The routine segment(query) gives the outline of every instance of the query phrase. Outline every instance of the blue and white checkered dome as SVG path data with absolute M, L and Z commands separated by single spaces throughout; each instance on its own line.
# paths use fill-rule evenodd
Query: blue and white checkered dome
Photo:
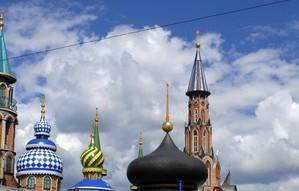
M 40 121 L 36 122 L 34 126 L 34 131 L 36 132 L 33 134 L 37 136 L 38 135 L 50 136 L 51 127 L 47 120 L 46 119 L 44 115 L 42 115 L 40 119 Z
M 40 148 L 36 148 L 30 150 L 23 154 L 18 158 L 17 165 L 17 172 L 16 176 L 18 177 L 24 175 L 33 175 L 37 174 L 41 175 L 52 175 L 57 176 L 63 178 L 62 171 L 63 173 L 63 164 L 61 158 L 54 152 L 52 150 Z
M 34 129 L 35 133 L 34 134 L 36 138 L 29 141 L 26 146 L 26 152 L 19 157 L 17 161 L 17 177 L 24 175 L 53 175 L 58 177 L 63 178 L 62 171 L 63 173 L 63 164 L 61 159 L 55 152 L 57 148 L 55 143 L 53 141 L 49 140 L 51 128 L 50 124 L 46 121 L 45 116 L 45 102 L 43 97 L 41 106 L 42 108 L 40 121 L 34 125 Z

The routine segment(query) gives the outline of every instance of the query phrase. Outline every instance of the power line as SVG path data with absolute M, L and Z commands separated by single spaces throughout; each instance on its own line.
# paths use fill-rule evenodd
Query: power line
M 130 35 L 143 32 L 157 29 L 162 28 L 189 23 L 197 21 L 211 18 L 216 17 L 232 14 L 251 10 L 263 7 L 266 7 L 279 4 L 285 3 L 291 0 L 279 0 L 277 1 L 270 2 L 268 3 L 260 4 L 253 6 L 222 12 L 209 15 L 178 21 L 166 24 L 163 24 L 159 26 L 155 26 L 137 30 L 129 32 L 118 34 L 102 38 L 98 38 L 93 40 L 87 41 L 78 42 L 71 44 L 63 46 L 52 48 L 42 50 L 21 55 L 8 58 L 8 60 L 18 59 L 20 58 L 32 56 L 38 54 L 40 54 L 54 51 L 73 47 L 78 46 L 85 44 L 93 43 L 102 41 L 114 38 Z

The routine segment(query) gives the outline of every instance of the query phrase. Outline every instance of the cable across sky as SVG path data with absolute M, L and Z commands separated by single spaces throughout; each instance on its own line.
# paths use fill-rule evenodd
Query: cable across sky
M 204 16 L 196 17 L 188 19 L 182 20 L 177 21 L 165 24 L 162 24 L 158 26 L 154 26 L 133 31 L 109 36 L 95 39 L 87 41 L 76 42 L 71 44 L 66 45 L 42 50 L 29 53 L 11 57 L 7 59 L 10 60 L 18 59 L 35 55 L 59 50 L 73 47 L 80 46 L 86 44 L 94 43 L 114 38 L 140 33 L 144 32 L 161 28 L 171 27 L 172 26 L 184 24 L 198 21 L 221 16 L 243 12 L 248 11 L 259 8 L 272 6 L 275 5 L 285 3 L 291 1 L 289 0 L 279 0 L 277 1 L 270 2 L 268 3 L 260 4 L 243 8 L 226 11 L 212 14 Z

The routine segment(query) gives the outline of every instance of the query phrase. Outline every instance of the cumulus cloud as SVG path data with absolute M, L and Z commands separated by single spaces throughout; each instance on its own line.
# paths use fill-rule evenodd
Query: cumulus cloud
M 184 139 L 184 130 L 183 123 L 186 119 L 187 107 L 187 98 L 184 94 L 186 89 L 194 57 L 194 42 L 187 42 L 173 35 L 170 30 L 157 29 L 142 33 L 108 40 L 97 43 L 48 53 L 42 56 L 26 59 L 14 67 L 18 80 L 17 87 L 17 98 L 19 102 L 19 123 L 16 139 L 24 142 L 16 144 L 16 153 L 23 153 L 26 141 L 33 136 L 33 123 L 39 119 L 39 103 L 37 95 L 45 92 L 47 100 L 47 116 L 53 125 L 52 138 L 59 147 L 58 151 L 64 161 L 64 174 L 63 187 L 68 188 L 82 178 L 79 156 L 89 142 L 90 125 L 94 119 L 95 107 L 100 107 L 100 133 L 102 148 L 106 158 L 105 165 L 108 171 L 107 179 L 116 190 L 128 190 L 129 183 L 126 178 L 126 167 L 137 155 L 137 142 L 139 131 L 142 130 L 145 137 L 145 155 L 157 147 L 163 136 L 161 127 L 164 117 L 165 82 L 171 82 L 171 112 L 175 127 L 172 136 L 179 147 L 183 149 Z M 243 190 L 264 189 L 269 188 L 266 184 L 275 186 L 286 181 L 290 183 L 290 189 L 295 190 L 295 179 L 290 176 L 298 177 L 298 165 L 296 161 L 298 157 L 298 145 L 296 131 L 298 124 L 298 104 L 291 96 L 299 93 L 297 76 L 299 72 L 296 64 L 283 58 L 284 50 L 278 49 L 264 48 L 245 54 L 241 53 L 232 58 L 221 46 L 225 41 L 219 33 L 206 33 L 201 38 L 202 56 L 205 63 L 208 82 L 212 93 L 210 99 L 214 146 L 219 149 L 223 170 L 232 169 L 234 182 L 240 184 Z M 24 4 L 17 4 L 9 7 L 6 35 L 10 52 L 17 54 L 57 46 L 84 39 L 100 38 L 88 30 L 88 24 L 97 18 L 93 13 L 83 13 L 79 15 L 65 9 L 53 13 L 39 5 L 21 6 Z M 137 29 L 125 24 L 112 29 L 106 36 L 132 31 Z M 22 20 L 16 17 L 16 13 L 24 15 Z M 46 39 L 40 34 L 48 34 Z M 36 24 L 42 26 L 37 29 Z

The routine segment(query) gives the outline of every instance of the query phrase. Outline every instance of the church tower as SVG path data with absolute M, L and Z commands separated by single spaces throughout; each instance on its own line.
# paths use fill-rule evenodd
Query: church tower
M 1 119 L 0 128 L 0 145 L 1 149 L 0 156 L 0 184 L 5 186 L 16 187 L 17 183 L 14 177 L 14 172 L 15 156 L 16 154 L 14 150 L 15 130 L 17 123 L 18 125 L 17 115 L 17 111 L 16 102 L 13 98 L 13 84 L 17 81 L 11 71 L 6 48 L 4 36 L 4 24 L 3 13 L 0 13 L 0 121 Z
M 203 161 L 206 165 L 208 169 L 208 177 L 203 187 L 203 191 L 207 191 L 222 190 L 220 187 L 220 174 L 221 168 L 220 163 L 217 156 L 215 156 L 212 144 L 212 128 L 209 115 L 209 103 L 208 98 L 210 94 L 208 88 L 203 65 L 200 53 L 199 31 L 197 32 L 196 53 L 194 62 L 188 87 L 186 94 L 189 98 L 188 107 L 188 120 L 185 126 L 185 152 L 189 155 L 193 156 Z

